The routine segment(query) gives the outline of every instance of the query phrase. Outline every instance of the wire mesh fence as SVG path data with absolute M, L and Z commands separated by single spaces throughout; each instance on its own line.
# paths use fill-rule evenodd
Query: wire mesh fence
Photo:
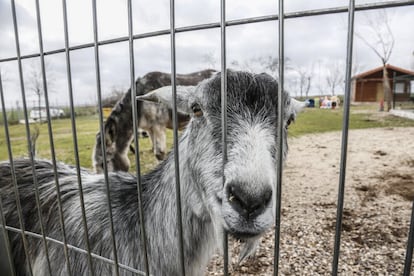
M 93 42 L 74 46 L 69 46 L 69 38 L 66 0 L 62 0 L 64 25 L 65 48 L 44 52 L 40 4 L 36 1 L 36 20 L 40 52 L 22 56 L 20 49 L 19 31 L 16 14 L 15 0 L 11 1 L 16 53 L 17 55 L 1 59 L 0 64 L 12 61 L 17 61 L 23 106 L 25 126 L 25 137 L 28 147 L 27 152 L 32 165 L 32 174 L 35 176 L 33 186 L 35 192 L 36 208 L 40 213 L 41 205 L 38 189 L 39 185 L 35 165 L 35 154 L 31 141 L 32 134 L 29 124 L 27 97 L 22 61 L 32 58 L 39 58 L 47 113 L 47 122 L 51 121 L 50 105 L 48 95 L 48 86 L 45 65 L 45 57 L 64 53 L 65 57 L 70 105 L 71 127 L 75 159 L 74 169 L 77 176 L 77 186 L 79 191 L 82 223 L 85 243 L 85 248 L 80 248 L 68 243 L 67 234 L 61 200 L 60 182 L 57 165 L 52 125 L 48 124 L 49 141 L 55 178 L 54 178 L 59 214 L 59 228 L 62 234 L 61 241 L 50 237 L 45 233 L 43 215 L 38 213 L 41 233 L 26 231 L 23 216 L 11 143 L 1 76 L 0 77 L 0 91 L 6 141 L 16 201 L 16 207 L 19 223 L 19 228 L 8 225 L 1 208 L 1 225 L 4 236 L 4 250 L 7 254 L 11 275 L 17 274 L 12 264 L 13 254 L 6 233 L 11 232 L 18 234 L 22 237 L 24 254 L 29 255 L 31 250 L 28 245 L 27 238 L 39 239 L 46 253 L 47 270 L 52 276 L 52 264 L 54 260 L 49 257 L 49 245 L 53 243 L 59 245 L 64 251 L 66 272 L 72 276 L 71 251 L 76 251 L 88 259 L 88 270 L 91 275 L 95 275 L 94 264 L 95 259 L 108 263 L 113 268 L 112 273 L 116 275 L 124 275 L 126 271 L 136 275 L 151 275 L 146 233 L 154 229 L 145 229 L 145 223 L 141 223 L 139 234 L 144 254 L 143 267 L 133 267 L 120 263 L 118 256 L 116 233 L 113 220 L 112 204 L 107 164 L 103 161 L 103 166 L 106 194 L 106 202 L 110 231 L 112 251 L 111 258 L 94 253 L 89 243 L 89 234 L 82 182 L 77 129 L 73 94 L 71 52 L 83 49 L 93 49 L 99 116 L 99 128 L 102 142 L 105 140 L 104 117 L 102 110 L 102 99 L 100 59 L 99 48 L 106 45 L 128 42 L 129 50 L 131 99 L 135 98 L 136 86 L 134 44 L 138 40 L 161 36 L 169 36 L 171 55 L 171 79 L 173 106 L 174 162 L 177 223 L 179 254 L 177 261 L 180 268 L 180 275 L 186 275 L 186 267 L 182 220 L 181 196 L 177 107 L 176 58 L 176 34 L 211 29 L 220 29 L 221 73 L 221 115 L 223 164 L 227 163 L 227 62 L 227 29 L 235 26 L 270 21 L 278 22 L 278 63 L 279 84 L 278 89 L 278 100 L 277 144 L 283 149 L 283 103 L 285 56 L 284 21 L 298 18 L 340 13 L 348 13 L 347 30 L 345 95 L 337 208 L 335 240 L 333 248 L 331 275 L 337 275 L 341 241 L 341 232 L 345 189 L 351 84 L 352 55 L 354 31 L 354 12 L 414 5 L 412 0 L 380 2 L 360 5 L 355 5 L 355 1 L 349 0 L 349 6 L 296 12 L 285 13 L 283 0 L 278 1 L 278 14 L 233 20 L 226 20 L 226 0 L 220 0 L 220 22 L 180 27 L 176 27 L 175 18 L 175 0 L 170 0 L 170 28 L 138 34 L 134 34 L 133 21 L 132 1 L 128 0 L 128 36 L 101 41 L 98 36 L 97 9 L 98 2 L 92 0 Z M 281 205 L 283 166 L 282 167 L 283 153 L 278 151 L 277 175 L 274 259 L 274 275 L 279 275 L 279 248 L 281 217 Z M 138 139 L 137 104 L 133 99 L 132 106 L 136 171 L 138 217 L 140 221 L 144 222 L 140 160 Z M 413 245 L 414 215 L 414 204 L 407 244 L 404 271 L 404 275 L 410 275 Z M 229 255 L 226 234 L 223 239 L 224 267 L 224 274 L 229 275 Z M 37 271 L 33 264 L 27 258 L 30 274 L 36 275 Z M 102 143 L 103 160 L 107 159 L 106 143 Z M 225 183 L 223 166 L 223 185 Z M 4 204 L 0 200 L 0 207 Z

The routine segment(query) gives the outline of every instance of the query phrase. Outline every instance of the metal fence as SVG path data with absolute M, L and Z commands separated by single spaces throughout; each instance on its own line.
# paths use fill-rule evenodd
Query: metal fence
M 169 35 L 171 43 L 171 81 L 173 89 L 174 100 L 176 96 L 176 48 L 175 35 L 179 33 L 209 29 L 220 28 L 221 34 L 221 50 L 222 134 L 223 164 L 227 159 L 226 131 L 227 127 L 226 100 L 227 84 L 226 65 L 226 29 L 232 26 L 269 21 L 278 21 L 279 44 L 278 61 L 279 87 L 278 96 L 280 100 L 284 86 L 284 50 L 285 46 L 284 35 L 284 21 L 297 18 L 340 13 L 348 13 L 347 45 L 345 98 L 340 165 L 339 187 L 338 191 L 335 241 L 333 251 L 331 275 L 337 275 L 341 241 L 341 230 L 344 200 L 345 176 L 347 160 L 347 153 L 351 84 L 351 75 L 355 12 L 361 11 L 414 5 L 412 0 L 391 1 L 359 5 L 355 5 L 354 0 L 349 0 L 349 6 L 296 12 L 285 13 L 283 0 L 278 1 L 279 9 L 279 14 L 234 20 L 226 20 L 225 0 L 221 0 L 221 13 L 220 22 L 175 28 L 175 0 L 170 0 L 170 28 L 146 33 L 134 34 L 132 20 L 132 1 L 128 0 L 128 36 L 107 40 L 99 40 L 98 35 L 97 12 L 97 1 L 93 0 L 93 24 L 94 42 L 75 46 L 69 46 L 68 27 L 66 0 L 62 0 L 64 25 L 65 43 L 65 48 L 44 52 L 43 45 L 42 25 L 40 14 L 39 0 L 36 0 L 37 27 L 40 53 L 28 55 L 21 55 L 15 1 L 11 0 L 12 14 L 16 48 L 16 56 L 1 59 L 0 64 L 10 61 L 17 61 L 18 65 L 21 92 L 23 103 L 25 126 L 29 158 L 34 162 L 34 155 L 30 140 L 31 136 L 28 120 L 28 111 L 22 64 L 22 60 L 36 57 L 40 57 L 48 120 L 50 121 L 49 103 L 45 65 L 45 56 L 65 53 L 74 149 L 82 210 L 82 218 L 86 236 L 88 232 L 82 192 L 82 183 L 80 175 L 80 164 L 78 152 L 77 134 L 73 95 L 70 52 L 86 48 L 94 48 L 97 95 L 99 107 L 102 107 L 101 80 L 99 48 L 104 45 L 125 42 L 129 42 L 131 96 L 135 98 L 134 41 L 157 36 Z M 92 268 L 92 259 L 96 258 L 113 265 L 118 276 L 120 268 L 141 275 L 149 275 L 149 268 L 145 242 L 144 246 L 146 267 L 144 271 L 139 271 L 135 268 L 119 263 L 114 235 L 107 169 L 104 161 L 105 181 L 107 192 L 107 203 L 112 236 L 113 260 L 92 253 L 88 242 L 85 249 L 75 247 L 67 243 L 59 189 L 59 178 L 55 177 L 63 240 L 61 241 L 46 236 L 42 225 L 41 233 L 33 233 L 25 230 L 22 218 L 22 210 L 18 200 L 16 207 L 19 215 L 20 229 L 4 224 L 4 215 L 1 211 L 3 233 L 8 231 L 22 234 L 24 250 L 28 252 L 27 237 L 33 237 L 42 240 L 48 255 L 47 242 L 57 243 L 63 247 L 66 259 L 67 271 L 71 272 L 68 254 L 71 249 L 83 253 L 87 256 L 90 268 Z M 183 237 L 181 221 L 180 183 L 178 153 L 177 109 L 174 102 L 174 142 L 177 210 L 180 251 L 179 261 L 181 266 L 181 274 L 185 276 L 183 245 Z M 277 170 L 275 237 L 274 256 L 274 275 L 278 275 L 280 228 L 281 218 L 282 168 L 282 151 L 279 151 Z M 10 139 L 2 81 L 0 75 L 0 92 L 8 152 L 14 179 L 14 185 L 17 185 Z M 404 275 L 410 274 L 412 256 L 414 228 L 414 206 L 413 204 L 409 237 L 407 244 L 404 271 Z M 142 202 L 140 156 L 136 153 L 137 192 L 140 207 L 139 216 L 143 219 Z M 56 174 L 56 156 L 54 146 L 54 139 L 51 124 L 48 124 L 52 158 Z M 282 101 L 278 100 L 278 138 L 282 136 Z M 224 274 L 228 275 L 228 251 L 227 238 L 224 238 Z M 137 138 L 136 101 L 133 103 L 134 138 Z M 102 136 L 104 132 L 102 108 L 99 108 L 99 128 Z M 34 183 L 36 199 L 38 210 L 40 205 L 39 192 L 36 187 L 38 183 Z M 10 243 L 5 238 L 8 259 L 11 263 Z M 141 223 L 142 241 L 146 241 L 144 224 Z M 103 158 L 106 159 L 105 143 L 102 143 Z M 139 140 L 135 139 L 136 152 L 139 153 Z M 17 186 L 15 186 L 15 197 L 19 198 Z M 281 149 L 283 142 L 281 138 L 277 142 Z M 48 258 L 48 266 L 53 261 Z

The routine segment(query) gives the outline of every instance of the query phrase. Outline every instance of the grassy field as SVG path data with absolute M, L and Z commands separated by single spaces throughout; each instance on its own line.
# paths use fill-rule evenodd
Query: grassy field
M 69 119 L 52 120 L 52 125 L 54 142 L 56 155 L 58 160 L 68 163 L 73 164 L 75 163 L 73 139 L 71 124 Z M 90 159 L 94 138 L 98 129 L 98 122 L 97 117 L 92 116 L 90 117 L 80 117 L 76 120 L 77 132 L 78 152 L 82 167 L 91 167 Z M 9 127 L 10 139 L 14 158 L 28 156 L 28 148 L 25 125 L 20 124 L 18 125 L 13 125 Z M 39 128 L 39 137 L 36 144 L 36 149 L 38 157 L 50 159 L 51 155 L 47 123 L 41 124 L 30 124 L 31 133 L 34 133 L 36 128 Z M 0 131 L 0 161 L 8 158 L 7 147 L 5 139 L 4 126 Z
M 289 134 L 292 136 L 297 136 L 309 133 L 315 133 L 339 130 L 342 130 L 343 118 L 343 108 L 333 110 L 329 110 L 316 108 L 307 108 L 303 113 L 299 114 L 296 121 L 289 129 Z M 385 112 L 377 112 L 373 106 L 358 106 L 356 107 L 351 107 L 350 118 L 349 124 L 351 129 L 375 128 L 382 127 L 401 127 L 414 126 L 414 121 L 407 119 L 390 115 Z
M 289 136 L 298 136 L 309 133 L 314 133 L 341 130 L 343 117 L 342 114 L 342 109 L 330 110 L 324 110 L 316 108 L 309 108 L 299 115 L 296 122 L 289 129 Z M 384 127 L 401 127 L 414 126 L 414 121 L 392 116 L 382 112 L 377 112 L 374 107 L 367 106 L 351 107 L 350 124 L 350 128 L 354 129 Z M 95 136 L 99 128 L 97 115 L 78 117 L 76 121 L 78 148 L 81 167 L 91 168 L 91 155 L 95 140 Z M 70 164 L 75 164 L 73 137 L 70 119 L 52 120 L 53 135 L 57 160 Z M 10 137 L 14 158 L 28 156 L 28 150 L 26 134 L 24 125 L 14 125 L 9 127 Z M 47 124 L 34 124 L 30 126 L 32 133 L 37 126 L 40 134 L 36 145 L 37 153 L 37 157 L 41 158 L 50 159 L 51 155 Z M 142 171 L 145 172 L 152 168 L 157 163 L 151 151 L 151 144 L 148 138 L 140 139 L 140 156 Z M 0 160 L 6 160 L 9 158 L 5 136 L 4 127 L 0 127 Z M 172 131 L 167 131 L 168 148 L 172 147 Z M 132 168 L 135 168 L 134 155 L 130 156 Z
M 80 165 L 86 168 L 92 168 L 91 157 L 95 141 L 96 134 L 99 128 L 98 115 L 91 116 L 81 116 L 76 119 L 77 142 Z M 75 164 L 74 146 L 72 128 L 70 119 L 59 119 L 52 120 L 53 140 L 57 160 L 69 164 Z M 13 158 L 28 157 L 28 146 L 25 125 L 19 124 L 10 126 L 9 127 L 10 141 L 12 146 Z M 39 136 L 36 143 L 36 156 L 40 158 L 51 159 L 50 142 L 47 123 L 41 124 L 31 124 L 30 129 L 31 135 L 35 132 L 37 127 L 39 130 Z M 142 169 L 144 172 L 155 166 L 158 163 L 152 153 L 150 139 L 140 139 L 140 156 Z M 0 160 L 8 160 L 9 158 L 4 126 L 0 125 Z M 168 148 L 172 148 L 172 131 L 167 131 L 167 144 Z M 131 167 L 135 168 L 135 157 L 130 153 Z

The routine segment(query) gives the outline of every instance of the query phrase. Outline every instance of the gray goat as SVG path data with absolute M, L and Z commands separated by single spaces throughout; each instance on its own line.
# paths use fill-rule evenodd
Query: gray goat
M 223 187 L 220 73 L 200 84 L 191 93 L 185 88 L 177 87 L 177 104 L 180 111 L 191 114 L 190 123 L 180 138 L 179 151 L 185 265 L 186 275 L 203 275 L 211 256 L 221 244 L 222 233 L 226 231 L 235 238 L 253 240 L 258 238 L 274 224 L 276 168 L 277 153 L 282 150 L 285 157 L 287 150 L 287 128 L 300 108 L 299 104 L 284 93 L 283 111 L 284 115 L 283 129 L 284 149 L 277 148 L 276 138 L 277 110 L 277 82 L 269 75 L 228 71 L 228 128 L 227 139 L 228 159 L 224 167 L 225 182 Z M 151 275 L 180 275 L 178 235 L 176 216 L 174 151 L 149 174 L 142 176 L 143 190 L 143 203 L 150 271 Z M 109 173 L 110 192 L 118 259 L 120 263 L 144 271 L 144 260 L 140 235 L 140 222 L 138 212 L 136 177 L 124 172 Z M 82 170 L 82 183 L 91 252 L 107 258 L 113 258 L 112 244 L 106 199 L 106 188 L 103 175 L 92 174 Z M 68 244 L 86 249 L 83 230 L 76 170 L 72 167 L 60 164 L 57 169 Z M 55 239 L 62 240 L 53 166 L 50 162 L 39 160 L 34 163 L 40 197 L 42 217 L 46 235 Z M 14 164 L 26 231 L 41 233 L 34 192 L 34 179 L 31 162 L 27 159 L 18 159 Z M 32 266 L 34 275 L 48 275 L 47 259 L 41 239 L 27 237 L 29 248 L 28 255 L 24 252 L 21 235 L 13 232 L 8 233 L 13 252 L 14 264 L 18 275 L 28 275 L 28 258 Z M 19 228 L 11 170 L 9 162 L 1 162 L 0 167 L 0 194 L 3 200 L 3 208 L 7 225 Z M 48 246 L 51 263 L 51 275 L 66 275 L 65 257 L 61 245 L 49 241 Z M 69 261 L 73 275 L 88 275 L 89 269 L 86 254 L 69 249 Z M 158 89 L 139 98 L 143 100 L 161 102 L 171 106 L 171 87 Z M 114 275 L 114 267 L 98 259 L 93 259 L 93 269 L 96 275 Z M 121 275 L 132 275 L 128 271 L 120 269 Z
M 130 161 L 128 157 L 131 141 L 134 139 L 133 128 L 132 103 L 130 90 L 129 89 L 116 104 L 111 113 L 105 122 L 104 129 L 104 137 L 106 148 L 107 171 L 128 171 L 130 166 Z M 139 101 L 137 104 L 137 126 L 148 133 L 151 139 L 154 154 L 159 161 L 165 158 L 167 150 L 166 143 L 166 128 L 172 129 L 172 112 L 169 106 Z M 150 72 L 136 80 L 136 96 L 143 95 L 158 88 L 171 85 L 171 74 L 163 72 Z M 203 80 L 211 77 L 215 71 L 210 69 L 186 74 L 176 74 L 176 85 L 196 85 Z M 92 155 L 92 161 L 95 172 L 99 173 L 103 173 L 103 160 L 101 135 L 98 131 Z M 184 127 L 188 122 L 190 118 L 187 114 L 178 113 L 178 120 L 180 128 Z

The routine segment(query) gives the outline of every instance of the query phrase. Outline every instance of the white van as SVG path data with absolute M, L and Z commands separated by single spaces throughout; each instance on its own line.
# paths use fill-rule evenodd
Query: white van
M 46 107 L 34 107 L 30 112 L 30 119 L 31 119 L 35 121 L 40 121 L 38 120 L 46 121 L 47 119 L 47 112 Z M 54 108 L 50 108 L 50 114 L 51 118 L 59 118 L 64 116 L 64 112 L 62 109 Z

